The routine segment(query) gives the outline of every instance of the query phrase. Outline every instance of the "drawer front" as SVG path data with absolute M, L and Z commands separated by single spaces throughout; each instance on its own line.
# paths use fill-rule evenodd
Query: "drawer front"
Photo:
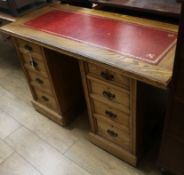
M 47 78 L 48 77 L 46 68 L 44 62 L 39 60 L 35 58 L 30 56 L 31 55 L 27 55 L 23 54 L 23 57 L 24 67 L 30 70 L 34 71 L 38 73 L 43 73 L 43 76 L 44 74 Z
M 105 122 L 102 120 L 97 119 L 97 134 L 102 137 L 103 137 L 108 140 L 120 146 L 121 146 L 129 151 L 130 149 L 130 141 L 129 134 L 110 124 Z
M 128 92 L 125 92 L 122 88 L 122 91 L 119 87 L 118 89 L 112 87 L 112 86 L 101 83 L 101 84 L 98 82 L 92 80 L 90 81 L 91 85 L 91 91 L 92 91 L 91 93 L 96 95 L 104 99 L 105 100 L 112 102 L 112 103 L 122 105 L 127 107 L 128 109 L 130 106 L 130 96 Z
M 124 88 L 129 89 L 130 89 L 130 79 L 126 77 L 121 74 L 114 72 L 110 70 L 108 70 L 102 67 L 98 66 L 94 64 L 88 64 L 88 67 L 89 73 L 94 75 L 101 79 L 116 85 L 118 85 Z
M 104 103 L 100 102 L 96 100 L 93 100 L 94 108 L 94 112 L 97 114 L 101 115 L 103 117 L 111 120 L 118 123 L 119 124 L 123 125 L 124 127 L 129 128 L 129 124 L 130 116 L 127 114 L 112 107 L 111 106 Z
M 57 112 L 58 112 L 58 107 L 55 99 L 53 99 L 55 98 L 46 93 L 37 89 L 38 88 L 34 88 L 35 93 L 36 97 L 36 101 L 49 108 Z
M 31 71 L 28 72 L 28 73 L 30 80 L 30 84 L 35 87 L 38 88 L 39 88 L 48 93 L 51 95 L 53 95 L 51 88 L 51 86 L 49 80 L 49 79 L 43 77 L 38 75 L 38 74 L 35 73 Z
M 43 56 L 42 49 L 41 47 L 36 45 L 23 40 L 18 39 L 17 42 L 18 47 L 21 53 L 26 54 L 30 55 L 28 54 L 30 54 L 34 57 L 37 57 L 37 59 L 42 59 Z

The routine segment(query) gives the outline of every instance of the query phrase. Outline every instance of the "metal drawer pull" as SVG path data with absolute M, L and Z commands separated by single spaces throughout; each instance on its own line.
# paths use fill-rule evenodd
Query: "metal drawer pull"
M 35 81 L 40 84 L 43 84 L 44 83 L 43 80 L 39 79 L 41 78 L 36 78 Z
M 107 132 L 111 137 L 118 137 L 118 134 L 113 131 L 108 129 Z
M 109 118 L 113 119 L 117 117 L 117 115 L 110 111 L 106 110 L 105 113 Z
M 30 62 L 29 62 L 33 69 L 36 69 L 38 65 L 38 63 L 32 59 Z
M 27 51 L 31 52 L 33 50 L 31 46 L 27 45 L 24 46 L 24 47 Z
M 48 103 L 49 99 L 45 96 L 40 97 L 45 101 L 47 101 Z
M 103 91 L 103 96 L 108 99 L 111 100 L 113 100 L 115 97 L 115 95 L 108 91 Z
M 106 80 L 113 81 L 114 80 L 114 76 L 108 72 L 103 72 L 105 71 L 101 72 L 101 77 L 105 79 Z

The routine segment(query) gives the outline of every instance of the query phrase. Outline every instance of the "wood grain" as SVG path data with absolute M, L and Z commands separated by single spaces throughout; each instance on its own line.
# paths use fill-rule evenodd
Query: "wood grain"
M 16 37 L 23 38 L 27 40 L 37 44 L 68 55 L 75 57 L 75 58 L 93 63 L 98 63 L 104 66 L 110 66 L 118 71 L 122 72 L 129 77 L 148 83 L 161 88 L 166 88 L 172 76 L 172 70 L 175 52 L 175 48 L 171 49 L 170 51 L 158 65 L 153 65 L 145 63 L 141 61 L 126 57 L 111 51 L 75 41 L 68 39 L 56 36 L 36 30 L 31 29 L 24 26 L 23 23 L 35 17 L 50 11 L 54 9 L 59 9 L 74 12 L 89 14 L 93 14 L 98 16 L 102 16 L 118 20 L 129 21 L 147 26 L 154 27 L 159 29 L 173 31 L 177 32 L 178 28 L 176 25 L 169 24 L 161 22 L 134 17 L 112 13 L 105 12 L 66 5 L 52 5 L 38 10 L 31 14 L 26 16 L 19 19 L 15 23 L 7 25 L 8 26 L 1 27 L 1 31 L 9 34 Z

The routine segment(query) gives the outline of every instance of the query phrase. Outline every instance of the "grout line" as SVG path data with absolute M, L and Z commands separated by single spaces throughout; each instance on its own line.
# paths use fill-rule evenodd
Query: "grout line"
M 22 127 L 18 129 L 25 128 L 28 130 L 42 141 L 46 144 L 52 147 L 52 149 L 54 149 L 66 159 L 70 161 L 75 165 L 88 173 L 90 174 L 88 175 L 91 175 L 91 173 L 86 169 L 82 167 L 77 163 L 71 159 L 64 155 L 64 153 L 62 153 L 59 151 L 54 147 L 41 138 L 36 134 L 29 129 L 23 126 L 24 127 Z M 45 175 L 39 171 L 41 170 L 39 170 L 29 161 L 22 155 L 20 154 L 15 150 L 13 151 L 18 154 L 20 156 L 27 162 L 32 166 L 39 172 L 43 175 Z M 5 143 L 13 149 L 11 145 L 8 144 L 8 141 L 7 143 L 5 139 Z M 74 143 L 71 145 L 71 147 L 80 140 L 81 139 L 78 140 Z
M 10 156 L 9 154 L 1 163 L 0 161 L 0 165 L 1 165 L 9 159 L 16 151 L 13 149 L 11 148 L 13 147 L 11 147 L 5 142 L 9 147 L 13 150 L 11 154 L 10 152 Z
M 23 125 L 19 123 L 20 126 L 15 129 L 13 130 L 15 131 L 13 131 L 5 137 L 1 139 L 3 140 L 4 140 L 4 141 L 18 130 L 22 128 L 23 126 Z M 12 118 L 12 117 L 11 116 L 11 118 Z M 14 119 L 14 118 L 13 117 L 13 119 Z M 16 120 L 16 122 L 17 122 L 17 121 Z
M 7 89 L 5 87 L 1 86 L 1 85 L 0 83 L 0 87 L 9 94 L 13 96 L 13 97 L 26 104 L 27 105 L 29 105 L 29 103 L 18 96 L 17 96 L 13 93 L 12 93 Z M 3 94 L 3 96 L 4 96 L 4 95 Z M 2 109 L 2 108 L 1 107 L 1 109 Z
M 68 157 L 64 154 L 64 157 L 71 161 L 72 162 L 79 167 L 84 170 L 88 173 L 90 174 L 88 175 L 92 175 L 87 168 L 82 167 L 79 163 L 75 161 Z
M 78 166 L 82 169 L 86 171 L 88 173 L 90 174 L 88 175 L 92 175 L 87 168 L 82 167 L 79 163 L 73 160 L 65 154 L 76 144 L 84 138 L 79 138 L 81 139 L 78 139 L 75 143 L 71 145 L 69 149 L 68 149 L 64 152 L 63 156 Z
M 25 126 L 20 126 L 20 127 L 15 130 L 15 131 L 10 134 L 5 138 L 2 140 L 10 146 L 7 142 L 6 140 L 14 134 L 19 130 L 23 128 Z M 12 147 L 11 146 L 11 148 L 12 148 Z
M 63 155 L 65 153 L 63 152 L 62 152 L 48 142 L 46 141 L 47 140 L 41 137 L 33 130 L 32 130 L 26 126 L 22 124 L 21 125 L 23 126 L 16 130 L 22 129 L 20 128 L 25 128 L 26 129 L 37 137 L 42 141 L 53 148 L 54 149 L 59 153 Z M 18 120 L 13 117 L 16 121 Z M 13 134 L 15 133 L 11 133 L 10 136 Z M 15 132 L 16 132 L 16 131 L 15 130 Z M 7 138 L 8 138 L 8 137 L 7 136 Z
M 13 153 L 11 155 L 15 153 L 19 155 L 20 157 L 24 159 L 24 161 L 25 161 L 29 164 L 35 169 L 42 175 L 45 175 L 39 171 L 36 167 L 23 156 L 16 151 L 5 139 L 4 141 L 13 151 Z M 15 132 L 10 134 L 9 137 L 15 133 L 17 131 L 25 127 L 23 126 L 19 128 L 15 131 Z M 8 137 L 7 138 L 8 140 Z M 10 156 L 9 155 L 9 157 L 10 157 Z
M 21 157 L 36 170 L 42 175 L 45 175 L 39 171 L 41 170 L 39 170 L 30 162 L 15 150 L 14 151 L 13 147 L 6 142 L 6 138 L 7 140 L 9 136 L 10 138 L 11 136 L 12 135 L 20 129 L 25 128 L 35 135 L 36 136 L 45 143 L 50 146 L 52 146 L 50 147 L 56 150 L 56 151 L 67 159 L 74 163 L 75 165 L 79 167 L 83 170 L 90 174 L 91 174 L 88 170 L 82 167 L 77 163 L 71 159 L 66 156 L 65 153 L 67 153 L 74 145 L 80 141 L 80 138 L 76 137 L 78 139 L 73 143 L 63 152 L 62 152 L 48 142 L 44 139 L 41 137 L 35 132 L 29 128 L 28 128 L 18 120 L 12 116 L 13 115 L 5 111 L 1 108 L 2 112 L 5 112 L 7 114 L 21 125 L 17 128 L 11 133 L 3 139 L 5 143 L 13 149 L 13 152 L 3 161 L 1 163 L 5 162 L 6 160 L 14 154 L 16 153 Z M 9 92 L 8 89 L 7 89 L 0 84 L 0 87 L 9 94 L 16 98 L 24 103 L 29 106 L 29 103 L 27 101 L 23 100 L 18 96 L 17 96 L 13 93 Z M 6 74 L 7 75 L 1 78 L 0 79 L 3 79 L 12 74 L 12 72 L 10 72 Z
M 11 114 L 7 112 L 7 114 L 20 124 L 21 126 L 15 130 L 15 132 L 12 132 L 8 137 L 7 135 L 6 139 L 15 133 L 17 131 L 22 128 L 25 128 L 32 133 L 42 141 L 46 144 L 50 146 L 52 146 L 50 147 L 56 150 L 56 151 L 67 159 L 74 163 L 74 164 L 84 170 L 90 174 L 90 172 L 88 172 L 88 170 L 82 167 L 77 163 L 65 155 L 73 146 L 81 140 L 81 139 L 77 137 L 76 136 L 77 140 L 73 142 L 75 143 L 73 143 L 63 152 L 62 152 L 48 142 L 46 141 L 48 140 L 46 140 L 38 135 L 38 134 L 23 124 L 21 123 L 20 122 L 20 121 L 13 117 L 12 114 Z M 14 151 L 18 154 L 20 154 L 16 152 L 18 151 Z M 6 140 L 5 141 L 7 144 Z M 23 157 L 22 155 L 21 157 Z
M 51 144 L 44 138 L 43 138 L 40 136 L 33 130 L 29 128 L 22 123 L 18 120 L 11 114 L 9 112 L 3 111 L 5 112 L 12 118 L 21 125 L 20 126 L 20 127 L 16 129 L 15 128 L 15 133 L 19 128 L 20 130 L 23 126 L 25 128 L 35 135 L 41 140 L 45 143 L 52 147 L 54 149 L 58 152 L 62 154 L 63 155 L 76 143 L 81 139 L 76 136 L 74 135 L 72 136 L 76 137 L 76 141 L 72 141 L 74 142 L 69 146 L 67 147 L 69 148 L 65 148 L 67 149 L 62 152 L 63 151 L 61 151 Z M 12 132 L 11 134 L 6 137 L 7 138 L 13 134 Z M 47 117 L 46 119 L 48 120 Z
M 75 141 L 73 141 L 75 142 L 71 144 L 63 153 L 64 156 L 66 152 L 67 153 L 75 144 L 79 142 L 80 139 L 79 138 Z
M 29 161 L 16 151 L 15 151 L 21 158 L 31 166 L 42 175 L 44 175 L 44 173 L 43 173 L 38 169 L 36 168 L 38 167 L 36 167 Z
M 21 98 L 20 96 L 15 95 L 16 93 L 13 93 L 9 91 L 8 89 L 5 88 L 4 86 L 1 85 L 0 83 L 0 87 L 9 94 L 18 99 L 19 101 L 23 102 L 28 105 L 31 104 L 28 102 L 28 100 L 24 100 L 24 98 Z M 6 75 L 6 77 L 3 78 L 3 79 L 5 78 L 13 73 L 12 72 L 7 75 Z M 31 101 L 31 98 L 30 101 Z M 1 78 L 0 78 L 1 79 Z M 25 79 L 25 78 L 24 79 Z M 27 82 L 26 82 L 27 83 Z M 27 84 L 28 85 L 28 84 Z M 29 93 L 30 93 L 30 92 Z
M 41 172 L 39 171 L 41 170 L 39 170 L 30 162 L 26 159 L 20 154 L 19 154 L 15 149 L 13 153 L 10 153 L 12 154 L 5 159 L 7 160 L 5 160 L 1 163 L 0 164 L 0 165 L 4 163 L 6 161 L 12 156 L 14 156 L 12 155 L 16 153 L 18 155 L 27 163 L 34 169 L 39 173 L 42 175 L 45 175 Z M 12 148 L 7 142 L 6 144 Z

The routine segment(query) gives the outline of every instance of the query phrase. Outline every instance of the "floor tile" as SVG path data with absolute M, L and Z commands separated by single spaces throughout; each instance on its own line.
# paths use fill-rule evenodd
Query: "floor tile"
M 12 70 L 13 71 L 2 78 L 0 80 L 0 86 L 7 90 L 9 92 L 20 98 L 20 99 L 25 101 L 27 102 L 31 101 L 32 97 L 26 80 L 24 76 L 23 75 L 22 71 Z
M 64 128 L 55 123 L 48 119 L 44 116 L 39 113 L 33 108 L 31 104 L 28 104 L 15 97 L 11 94 L 4 92 L 4 96 L 1 97 L 2 101 L 0 101 L 0 109 L 4 110 L 7 113 L 12 117 L 18 121 L 18 122 L 31 130 L 58 150 L 63 153 L 72 145 L 78 140 L 78 137 L 73 134 L 72 135 L 71 129 Z M 0 91 L 4 91 L 1 88 L 0 89 Z
M 6 157 L 7 158 L 14 152 L 13 149 L 8 146 L 4 141 L 0 139 L 0 163 L 2 163 L 5 159 L 6 161 Z
M 15 150 L 35 167 L 42 173 L 45 175 L 87 175 L 88 173 L 78 166 L 71 161 L 64 157 L 64 156 L 49 145 L 47 144 L 35 135 L 26 129 L 22 128 L 18 130 L 13 134 L 6 139 L 6 142 L 15 148 Z
M 16 153 L 13 154 L 13 155 L 9 157 L 6 161 L 1 164 L 0 165 L 0 174 L 3 175 L 41 175 L 41 173 L 40 173 L 27 162 L 20 156 Z
M 13 132 L 18 128 L 20 127 L 20 124 L 14 119 L 7 114 L 8 113 L 2 112 L 0 110 L 0 138 L 3 139 L 9 135 Z
M 101 149 L 97 147 L 93 144 L 86 140 L 81 139 L 81 140 L 72 146 L 65 154 L 66 157 L 73 161 L 86 170 L 91 174 L 100 175 L 146 175 L 150 173 L 154 173 L 152 171 L 148 171 L 152 169 L 146 169 L 148 170 L 144 171 L 144 166 L 142 171 L 133 167 L 120 160 L 106 152 Z M 156 171 L 155 175 L 159 175 Z

